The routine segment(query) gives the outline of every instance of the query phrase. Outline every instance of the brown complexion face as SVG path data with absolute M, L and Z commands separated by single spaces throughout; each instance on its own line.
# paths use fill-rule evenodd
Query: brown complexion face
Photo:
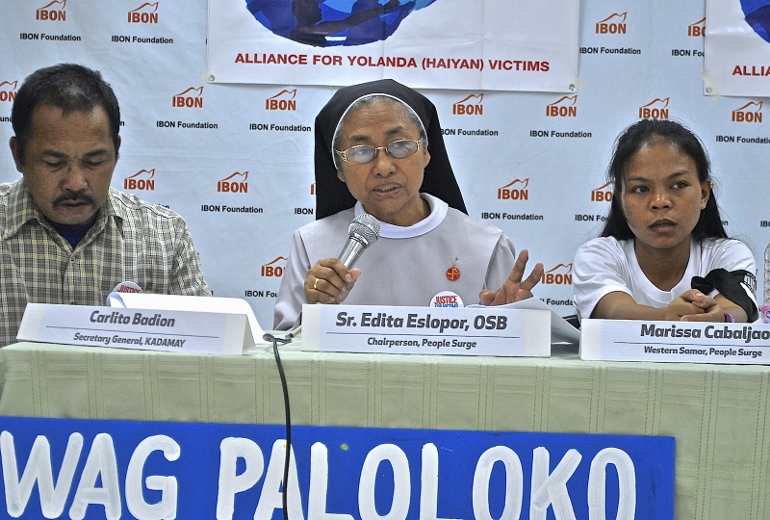
M 353 164 L 340 160 L 338 174 L 339 179 L 344 182 L 355 199 L 361 201 L 366 211 L 381 221 L 400 226 L 409 226 L 427 217 L 429 211 L 427 205 L 420 195 L 425 169 L 430 160 L 430 155 L 421 142 L 419 151 L 408 157 L 397 159 L 387 154 L 383 148 L 379 150 L 374 160 L 365 164 Z M 390 99 L 378 99 L 371 103 L 351 110 L 346 116 L 341 125 L 340 149 L 344 150 L 356 145 L 385 146 L 396 140 L 420 140 L 420 130 L 400 103 Z
M 22 175 L 36 205 L 47 218 L 56 223 L 70 225 L 90 224 L 107 199 L 112 175 L 116 164 L 117 153 L 111 136 L 108 116 L 103 107 L 97 106 L 92 112 L 76 111 L 63 115 L 61 108 L 43 105 L 35 109 L 32 116 L 31 135 L 26 144 L 24 157 L 19 156 L 17 138 L 11 138 L 10 145 L 17 169 Z
M 688 155 L 666 141 L 658 140 L 650 143 L 631 156 L 626 165 L 624 181 L 621 196 L 621 204 L 629 226 L 635 237 L 635 246 L 638 257 L 660 254 L 678 254 L 689 255 L 690 237 L 708 200 L 711 190 L 711 181 L 699 182 L 695 161 Z

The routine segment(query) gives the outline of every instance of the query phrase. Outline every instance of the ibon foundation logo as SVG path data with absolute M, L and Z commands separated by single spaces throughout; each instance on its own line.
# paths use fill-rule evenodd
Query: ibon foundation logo
M 528 200 L 529 196 L 528 186 L 529 180 L 528 178 L 523 180 L 517 179 L 498 189 L 497 192 L 497 200 Z
M 762 123 L 762 112 L 763 102 L 749 102 L 744 105 L 743 106 L 732 111 L 731 116 L 731 121 L 741 123 Z
M 288 259 L 284 257 L 280 256 L 270 262 L 261 266 L 261 276 L 268 278 L 278 277 L 282 277 L 285 267 L 285 263 Z
M 555 267 L 545 272 L 542 277 L 541 283 L 545 285 L 572 285 L 572 263 L 566 264 L 560 263 Z
M 546 105 L 546 117 L 571 118 L 577 117 L 577 103 L 578 95 L 569 96 L 565 95 L 553 103 Z
M 67 0 L 54 0 L 44 6 L 37 9 L 35 13 L 35 19 L 41 21 L 66 21 L 66 4 Z
M 137 8 L 128 12 L 128 23 L 149 24 L 159 24 L 159 13 L 158 15 L 159 2 L 152 3 L 146 2 Z
M 297 106 L 296 97 L 297 93 L 297 89 L 288 90 L 287 88 L 277 94 L 265 100 L 265 109 L 269 111 L 297 111 Z
M 625 35 L 627 32 L 627 26 L 626 22 L 627 16 L 627 12 L 615 13 L 596 23 L 595 26 L 595 33 L 598 35 L 618 35 L 620 34 Z
M 472 94 L 457 102 L 452 105 L 452 115 L 462 115 L 471 116 L 476 115 L 480 116 L 483 115 L 483 104 L 482 104 L 484 94 Z
M 217 184 L 217 192 L 224 193 L 248 193 L 248 182 L 247 182 L 249 171 L 242 172 L 235 172 L 225 178 L 218 181 Z
M 688 37 L 696 37 L 701 38 L 705 36 L 705 25 L 706 19 L 705 17 L 700 20 L 692 24 L 688 25 L 687 29 L 687 33 Z
M 612 182 L 608 180 L 608 182 L 601 186 L 592 190 L 591 192 L 590 199 L 593 202 L 611 202 L 613 197 L 613 189 Z
M 132 175 L 124 179 L 123 187 L 125 190 L 144 191 L 154 191 L 155 185 L 154 174 L 155 176 L 155 170 L 154 168 L 150 170 L 143 169 Z
M 656 98 L 656 99 L 640 107 L 638 113 L 638 117 L 641 119 L 669 119 L 669 98 Z
M 2 81 L 0 84 L 0 102 L 13 102 L 16 96 L 16 90 L 18 85 L 18 81 L 8 82 L 10 81 Z
M 172 106 L 175 108 L 203 108 L 203 98 L 202 96 L 204 87 L 202 86 L 197 88 L 191 87 L 180 93 L 173 96 L 172 99 Z

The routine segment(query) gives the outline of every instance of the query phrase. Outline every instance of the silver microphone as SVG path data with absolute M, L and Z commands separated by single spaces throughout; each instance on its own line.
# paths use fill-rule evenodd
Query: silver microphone
M 377 219 L 369 214 L 364 213 L 354 218 L 348 228 L 348 238 L 341 253 L 338 258 L 346 268 L 351 269 L 364 250 L 378 239 L 380 232 L 380 225 Z

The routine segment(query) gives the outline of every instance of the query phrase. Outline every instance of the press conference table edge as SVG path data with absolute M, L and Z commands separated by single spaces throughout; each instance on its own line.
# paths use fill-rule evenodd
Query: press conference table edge
M 551 357 L 507 357 L 303 352 L 297 344 L 279 347 L 288 382 L 293 424 L 319 426 L 673 436 L 676 440 L 676 519 L 733 518 L 770 519 L 770 365 L 581 361 L 574 346 L 554 346 Z M 284 424 L 283 396 L 272 348 L 263 345 L 241 356 L 184 354 L 22 342 L 0 349 L 0 415 L 45 418 L 268 424 Z

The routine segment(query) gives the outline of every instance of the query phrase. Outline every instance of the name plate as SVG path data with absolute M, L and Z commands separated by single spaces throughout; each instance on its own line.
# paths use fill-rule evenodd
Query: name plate
M 487 355 L 512 357 L 521 356 L 549 357 L 551 352 L 550 330 L 552 317 L 549 311 L 492 307 L 456 308 L 440 308 L 397 306 L 365 306 L 304 304 L 303 308 L 302 327 L 302 350 L 315 350 L 345 352 L 419 354 Z
M 242 354 L 246 348 L 254 346 L 246 315 L 168 310 L 102 307 L 28 303 L 17 336 L 19 340 L 87 346 L 95 346 L 132 349 L 217 354 Z
M 585 319 L 581 324 L 580 357 L 586 360 L 642 361 L 753 364 L 770 364 L 770 327 L 760 324 L 637 321 L 627 320 L 603 320 Z

